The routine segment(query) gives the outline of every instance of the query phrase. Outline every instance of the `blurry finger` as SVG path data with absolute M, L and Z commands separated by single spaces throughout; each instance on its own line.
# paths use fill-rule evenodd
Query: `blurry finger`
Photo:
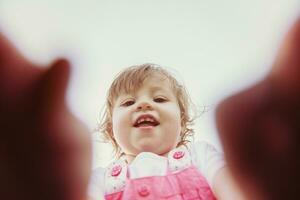
M 300 18 L 298 20 L 287 34 L 283 42 L 281 47 L 277 58 L 271 73 L 271 77 L 273 78 L 274 82 L 278 88 L 279 92 L 281 92 L 285 97 L 285 93 L 291 94 L 298 95 L 300 94 L 300 55 L 299 57 L 300 49 Z
M 258 117 L 267 111 L 269 84 L 262 82 L 255 86 L 239 93 L 223 101 L 217 108 L 216 119 L 219 135 L 223 145 L 227 161 L 229 166 L 234 173 L 234 177 L 243 187 L 244 192 L 248 195 L 255 194 L 259 194 L 258 187 L 253 187 L 252 183 L 259 183 L 259 177 L 255 176 L 255 172 L 260 173 L 261 169 L 263 169 L 263 165 L 265 156 L 263 135 L 259 134 L 257 124 L 259 123 L 260 117 Z M 257 196 L 255 199 L 259 199 Z

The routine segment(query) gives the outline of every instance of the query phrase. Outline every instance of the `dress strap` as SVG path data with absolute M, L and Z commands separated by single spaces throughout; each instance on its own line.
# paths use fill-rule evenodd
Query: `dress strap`
M 125 160 L 124 159 L 120 159 L 113 162 L 106 168 L 105 175 L 104 190 L 105 194 L 109 194 L 117 192 L 124 190 L 126 181 L 127 173 L 127 164 Z
M 191 166 L 192 162 L 190 151 L 188 150 L 186 146 L 182 145 L 182 146 L 176 148 L 169 152 L 168 157 L 168 164 L 169 170 L 171 173 L 175 173 L 187 168 Z

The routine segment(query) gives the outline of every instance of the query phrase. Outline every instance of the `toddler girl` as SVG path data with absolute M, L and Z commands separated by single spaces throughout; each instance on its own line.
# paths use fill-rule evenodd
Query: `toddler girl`
M 145 64 L 137 66 L 129 67 L 119 74 L 113 82 L 108 92 L 106 108 L 100 128 L 106 139 L 110 141 L 115 149 L 117 159 L 105 168 L 98 168 L 93 172 L 89 189 L 89 195 L 91 199 L 100 199 L 115 200 L 124 199 L 128 200 L 141 199 L 174 199 L 179 200 L 214 199 L 224 194 L 225 188 L 227 193 L 231 191 L 228 186 L 220 185 L 228 178 L 227 172 L 219 173 L 222 169 L 226 169 L 222 154 L 216 151 L 212 145 L 204 142 L 191 143 L 186 139 L 193 134 L 193 130 L 190 126 L 193 121 L 189 113 L 189 97 L 185 89 L 171 74 L 161 67 L 153 64 Z

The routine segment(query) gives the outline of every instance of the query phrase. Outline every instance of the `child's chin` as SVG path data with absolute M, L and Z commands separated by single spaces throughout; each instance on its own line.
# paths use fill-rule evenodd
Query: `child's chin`
M 144 140 L 140 142 L 139 146 L 140 152 L 154 152 L 152 153 L 156 152 L 158 144 L 156 142 L 148 140 Z

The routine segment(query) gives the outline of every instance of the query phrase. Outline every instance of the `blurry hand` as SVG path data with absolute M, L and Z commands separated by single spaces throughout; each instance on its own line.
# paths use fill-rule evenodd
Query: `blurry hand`
M 269 75 L 262 81 L 252 87 L 224 100 L 219 106 L 217 110 L 217 124 L 221 140 L 224 146 L 225 154 L 234 176 L 244 191 L 250 199 L 269 199 L 274 200 L 281 199 L 298 199 L 295 197 L 300 196 L 300 118 L 300 18 L 287 35 L 284 41 L 276 61 Z
M 71 114 L 66 105 L 65 96 L 69 73 L 69 63 L 65 60 L 57 60 L 47 68 L 40 68 L 27 60 L 16 50 L 4 36 L 0 34 L 0 118 L 1 122 L 0 157 L 0 198 L 12 200 L 16 199 L 33 200 L 37 199 L 42 200 L 84 200 L 90 172 L 90 160 L 91 156 L 90 147 L 90 140 L 88 136 L 88 132 L 84 125 Z

